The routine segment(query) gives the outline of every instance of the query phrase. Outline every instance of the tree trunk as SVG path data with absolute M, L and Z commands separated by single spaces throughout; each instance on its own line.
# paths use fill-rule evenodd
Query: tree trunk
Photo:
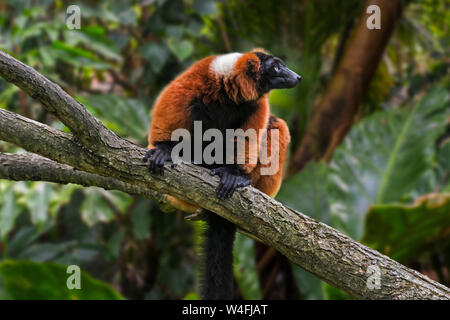
M 396 23 L 400 16 L 402 5 L 402 0 L 367 0 L 362 13 L 352 32 L 340 61 L 325 91 L 321 100 L 315 107 L 312 119 L 300 144 L 297 148 L 291 160 L 289 171 L 292 174 L 301 170 L 310 160 L 330 160 L 335 149 L 343 139 L 352 125 L 364 95 L 374 75 L 387 43 L 393 32 Z M 367 29 L 366 22 L 370 15 L 365 12 L 369 5 L 378 5 L 381 13 L 381 29 Z

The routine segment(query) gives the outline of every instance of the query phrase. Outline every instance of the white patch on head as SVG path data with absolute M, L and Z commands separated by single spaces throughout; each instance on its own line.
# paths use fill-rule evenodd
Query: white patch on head
M 211 66 L 213 72 L 218 75 L 227 76 L 231 75 L 233 71 L 236 62 L 242 55 L 242 53 L 236 53 L 231 53 L 218 56 L 212 61 Z

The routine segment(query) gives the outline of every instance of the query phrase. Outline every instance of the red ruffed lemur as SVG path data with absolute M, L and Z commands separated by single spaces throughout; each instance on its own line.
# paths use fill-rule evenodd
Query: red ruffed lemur
M 177 129 L 187 129 L 192 133 L 195 121 L 201 121 L 203 133 L 209 129 L 217 129 L 226 137 L 225 130 L 230 129 L 255 129 L 258 133 L 255 145 L 247 145 L 243 157 L 245 161 L 231 163 L 225 160 L 225 141 L 224 146 L 223 159 L 212 164 L 200 164 L 210 169 L 212 175 L 217 175 L 221 178 L 215 193 L 219 199 L 231 198 L 236 188 L 251 185 L 272 197 L 276 195 L 281 185 L 283 166 L 290 137 L 288 127 L 284 121 L 270 114 L 267 94 L 271 89 L 292 88 L 302 80 L 300 76 L 286 67 L 283 61 L 259 49 L 246 53 L 233 53 L 207 57 L 194 64 L 169 84 L 158 97 L 152 110 L 152 121 L 149 134 L 149 150 L 144 157 L 144 161 L 149 161 L 149 171 L 155 174 L 163 174 L 165 162 L 172 160 L 171 155 L 172 149 L 177 142 L 171 140 L 172 132 Z M 201 299 L 231 299 L 233 294 L 233 260 L 232 251 L 236 228 L 234 224 L 205 209 L 207 227 L 204 233 L 203 258 L 201 286 Z M 272 164 L 261 161 L 258 155 L 261 148 L 267 148 L 268 155 L 272 152 L 278 152 L 278 169 L 274 174 L 264 175 L 261 170 Z M 174 207 L 186 211 L 191 212 L 198 207 L 175 198 L 167 196 Z M 278 129 L 278 140 L 272 141 L 272 129 Z M 253 159 L 256 153 L 259 159 Z M 267 134 L 260 134 L 266 130 Z

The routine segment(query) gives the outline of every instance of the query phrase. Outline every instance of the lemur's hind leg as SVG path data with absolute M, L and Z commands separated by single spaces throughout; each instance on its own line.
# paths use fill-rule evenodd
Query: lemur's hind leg
M 282 183 L 283 170 L 287 152 L 288 145 L 290 141 L 290 135 L 289 130 L 285 121 L 272 115 L 271 115 L 267 129 L 266 141 L 263 145 L 267 150 L 267 155 L 272 161 L 264 164 L 259 160 L 257 165 L 254 170 L 250 173 L 250 177 L 252 180 L 252 185 L 259 190 L 272 197 L 275 197 Z M 277 171 L 271 174 L 264 174 L 263 169 L 273 168 L 275 164 L 277 165 Z M 278 130 L 277 136 L 273 134 L 273 130 Z M 273 161 L 277 161 L 279 162 L 274 164 Z M 273 157 L 277 155 L 279 157 Z

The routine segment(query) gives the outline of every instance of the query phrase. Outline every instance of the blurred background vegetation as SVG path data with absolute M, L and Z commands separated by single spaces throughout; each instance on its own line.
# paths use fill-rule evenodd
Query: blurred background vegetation
M 150 118 L 149 111 L 158 93 L 169 81 L 195 61 L 207 55 L 262 47 L 285 60 L 290 68 L 303 75 L 303 81 L 296 89 L 274 91 L 270 96 L 272 112 L 287 120 L 293 136 L 291 158 L 296 152 L 312 118 L 314 107 L 319 103 L 333 76 L 359 17 L 365 8 L 361 0 L 280 0 L 276 1 L 152 0 L 92 1 L 0 0 L 0 48 L 37 70 L 63 87 L 109 128 L 124 137 L 145 147 Z M 285 204 L 338 229 L 353 238 L 446 285 L 450 286 L 450 150 L 449 3 L 444 0 L 416 0 L 407 3 L 384 52 L 352 118 L 343 141 L 325 161 L 312 161 L 291 169 L 277 198 Z M 135 299 L 196 299 L 197 245 L 201 223 L 186 222 L 182 212 L 163 213 L 152 200 L 97 188 L 37 182 L 16 182 L 0 180 L 0 298 Z M 352 298 L 292 264 L 278 252 L 239 234 L 235 248 L 235 298 L 256 299 L 341 299 Z M 67 128 L 22 91 L 0 79 L 0 106 L 62 130 Z M 64 265 L 78 264 L 84 271 L 81 291 L 67 291 Z M 81 7 L 81 30 L 69 30 L 65 23 L 67 7 L 73 3 Z M 24 152 L 13 145 L 0 142 L 0 152 Z

